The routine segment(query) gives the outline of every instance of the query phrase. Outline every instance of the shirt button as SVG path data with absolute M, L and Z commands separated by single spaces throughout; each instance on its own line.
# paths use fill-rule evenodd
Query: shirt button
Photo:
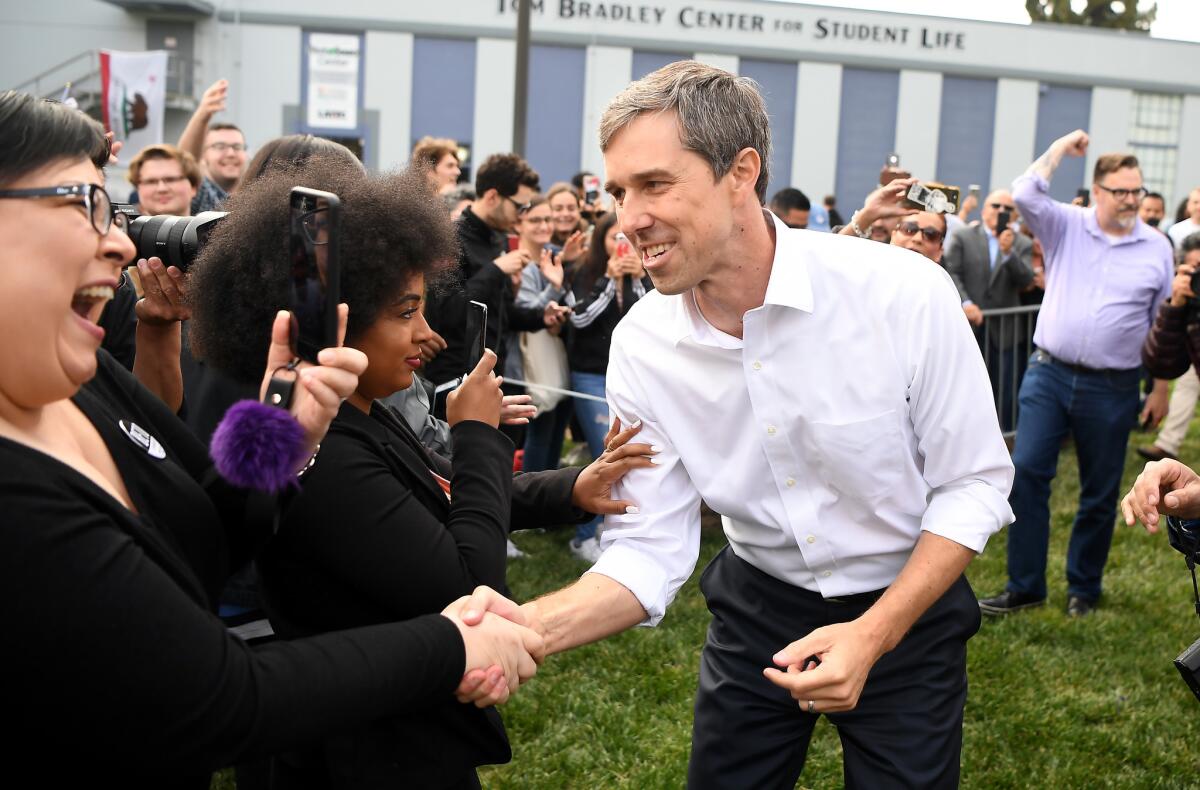
M 776 427 L 770 424 L 767 428 L 767 434 L 770 436 L 774 436 L 776 432 Z
M 756 370 L 761 370 L 762 366 L 761 362 L 756 360 L 753 364 L 753 368 Z
M 824 571 L 822 575 L 827 578 L 831 576 L 832 572 L 827 570 L 825 571 Z
M 812 544 L 816 542 L 816 537 L 812 535 L 808 535 L 806 539 L 807 543 Z M 828 572 L 826 572 L 826 575 L 828 575 Z
M 788 477 L 785 482 L 787 487 L 793 487 L 795 484 L 795 479 Z

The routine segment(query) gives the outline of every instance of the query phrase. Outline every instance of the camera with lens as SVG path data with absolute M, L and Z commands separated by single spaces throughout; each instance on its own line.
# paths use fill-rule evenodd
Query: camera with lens
M 1197 587 L 1195 567 L 1200 560 L 1200 520 L 1181 520 L 1170 516 L 1167 520 L 1168 539 L 1171 546 L 1184 554 L 1188 567 L 1192 574 L 1193 586 L 1196 597 L 1196 611 L 1200 616 L 1200 591 Z M 1199 701 L 1200 699 L 1200 638 L 1174 659 L 1174 664 L 1185 682 Z
M 175 266 L 185 272 L 199 253 L 211 231 L 226 216 L 226 212 L 208 211 L 190 217 L 167 215 L 142 216 L 133 204 L 114 204 L 114 209 L 127 217 L 127 232 L 137 250 L 135 259 L 159 257 L 165 266 Z

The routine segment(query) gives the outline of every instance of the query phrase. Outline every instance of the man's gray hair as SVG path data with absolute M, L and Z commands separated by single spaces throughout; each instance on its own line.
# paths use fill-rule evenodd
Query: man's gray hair
M 755 81 L 696 61 L 679 61 L 667 65 L 631 84 L 613 99 L 603 114 L 600 125 L 600 148 L 606 151 L 616 133 L 646 112 L 676 112 L 681 142 L 686 149 L 696 152 L 708 162 L 717 181 L 729 172 L 738 153 L 748 147 L 757 150 L 761 160 L 761 170 L 755 187 L 760 202 L 765 201 L 769 175 L 769 162 L 771 145 L 769 119 L 765 103 Z

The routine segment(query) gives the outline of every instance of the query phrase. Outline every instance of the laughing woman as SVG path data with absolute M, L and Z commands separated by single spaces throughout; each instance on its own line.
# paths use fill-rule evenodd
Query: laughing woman
M 306 169 L 304 185 L 337 193 L 341 199 L 341 295 L 351 308 L 346 343 L 366 354 L 369 366 L 333 423 L 301 491 L 282 516 L 278 533 L 259 561 L 264 604 L 276 632 L 291 638 L 436 612 L 480 584 L 505 590 L 506 540 L 510 524 L 528 527 L 578 522 L 592 512 L 622 512 L 628 503 L 610 501 L 610 484 L 628 469 L 649 464 L 647 445 L 623 445 L 631 431 L 613 441 L 614 448 L 591 467 L 512 476 L 513 444 L 498 428 L 502 397 L 491 350 L 448 402 L 447 415 L 455 450 L 452 464 L 425 449 L 407 424 L 377 400 L 410 386 L 420 365 L 421 344 L 432 338 L 422 310 L 427 283 L 442 262 L 454 259 L 454 229 L 419 169 L 381 179 L 347 178 L 333 165 Z M 498 714 L 445 700 L 415 715 L 389 717 L 276 759 L 276 787 L 477 787 L 476 765 L 508 761 L 510 750 Z M 262 365 L 244 339 L 262 335 L 272 316 L 260 303 L 288 289 L 287 194 L 297 178 L 280 172 L 248 185 L 231 198 L 229 215 L 192 270 L 194 338 L 209 363 L 247 381 Z
M 8 765 L 36 772 L 38 786 L 208 787 L 211 770 L 400 712 L 416 710 L 453 696 L 464 669 L 520 660 L 533 661 L 521 646 L 528 632 L 498 620 L 490 637 L 440 615 L 252 649 L 230 635 L 211 610 L 225 575 L 271 536 L 270 503 L 215 476 L 206 450 L 174 414 L 99 347 L 104 333 L 95 323 L 134 249 L 101 184 L 110 149 L 101 127 L 80 112 L 10 91 L 0 95 L 0 334 L 7 340 L 0 350 L 0 594 L 7 646 L 0 661 L 0 696 L 15 727 L 0 751 Z M 304 369 L 292 409 L 311 449 L 323 435 L 341 398 L 353 392 L 366 361 L 360 351 L 341 348 L 322 350 L 322 366 Z M 286 313 L 267 325 L 257 357 L 266 369 L 288 359 Z M 495 636 L 512 637 L 511 650 L 488 657 Z

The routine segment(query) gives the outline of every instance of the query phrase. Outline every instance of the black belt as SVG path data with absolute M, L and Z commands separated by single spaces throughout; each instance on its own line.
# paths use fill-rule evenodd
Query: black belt
M 1067 369 L 1077 373 L 1086 374 L 1127 374 L 1139 370 L 1139 368 L 1122 369 L 1106 368 L 1094 368 L 1078 364 L 1068 362 L 1052 355 L 1043 349 L 1038 349 L 1036 353 L 1040 361 L 1046 361 Z

